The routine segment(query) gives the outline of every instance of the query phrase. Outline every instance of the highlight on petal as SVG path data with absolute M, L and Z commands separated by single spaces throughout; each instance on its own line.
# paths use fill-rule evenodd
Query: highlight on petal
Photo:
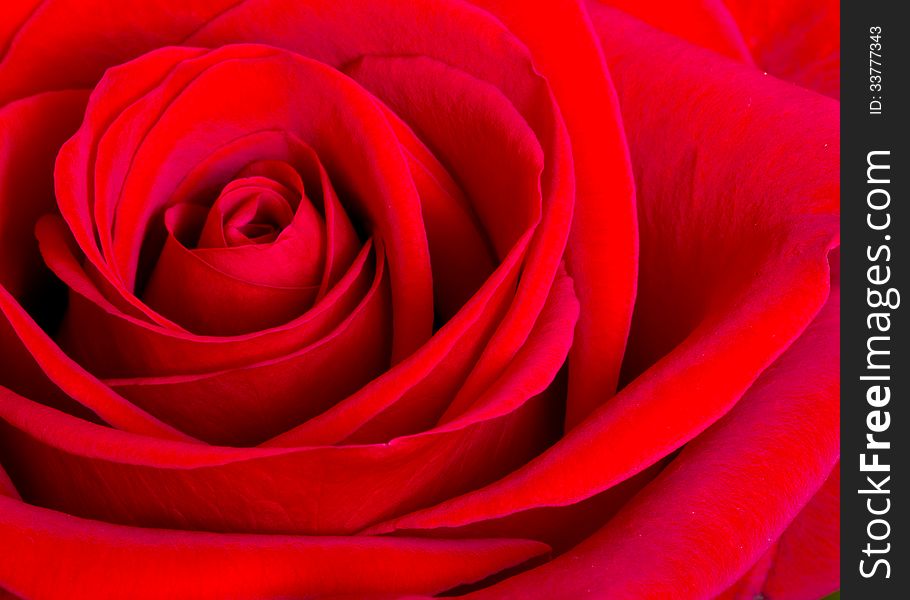
M 582 8 L 574 1 L 548 2 L 545 17 L 528 11 L 521 3 L 485 1 L 474 2 L 497 16 L 526 44 L 537 69 L 547 78 L 570 139 L 576 184 L 574 214 L 566 250 L 567 270 L 574 280 L 581 307 L 569 368 L 569 385 L 566 413 L 566 429 L 571 428 L 615 393 L 628 334 L 636 290 L 638 242 L 634 187 L 616 94 L 596 43 L 596 37 Z

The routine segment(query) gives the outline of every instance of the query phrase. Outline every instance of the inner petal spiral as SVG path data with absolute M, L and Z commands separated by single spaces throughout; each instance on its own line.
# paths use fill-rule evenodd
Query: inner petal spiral
M 248 180 L 237 180 L 228 185 L 209 213 L 204 227 L 196 244 L 200 247 L 230 247 L 251 244 L 266 244 L 274 242 L 291 221 L 295 214 L 283 192 L 288 193 L 287 189 L 275 189 L 267 179 L 252 178 Z
M 254 160 L 223 186 L 212 203 L 188 194 L 187 201 L 174 204 L 165 211 L 163 223 L 168 235 L 144 291 L 143 300 L 163 315 L 200 333 L 221 335 L 243 333 L 277 325 L 303 313 L 324 293 L 328 283 L 327 238 L 325 218 L 326 201 L 319 210 L 305 193 L 306 188 L 324 195 L 319 166 L 313 152 L 300 166 L 302 173 L 288 162 L 275 160 Z M 338 246 L 328 250 L 341 249 L 346 256 L 335 257 L 347 263 L 354 250 Z M 212 314 L 213 302 L 225 308 L 224 315 Z M 192 285 L 199 277 L 209 281 L 209 286 Z M 181 280 L 189 285 L 176 286 Z

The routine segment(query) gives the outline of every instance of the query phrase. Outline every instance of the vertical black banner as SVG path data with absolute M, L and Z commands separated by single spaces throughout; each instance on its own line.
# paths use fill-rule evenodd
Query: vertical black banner
M 907 349 L 910 342 L 906 302 L 910 302 L 908 246 L 910 219 L 907 163 L 910 156 L 905 114 L 910 108 L 907 77 L 910 72 L 910 22 L 905 17 L 908 6 L 903 1 L 846 0 L 841 4 L 842 114 L 841 196 L 842 214 L 842 411 L 841 478 L 842 491 L 842 596 L 845 600 L 910 598 L 910 562 L 907 481 L 910 476 L 910 413 L 907 408 L 910 391 L 910 362 Z

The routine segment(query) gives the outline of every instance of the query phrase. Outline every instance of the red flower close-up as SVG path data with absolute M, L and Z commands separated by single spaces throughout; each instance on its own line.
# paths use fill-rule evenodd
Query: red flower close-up
M 390 598 L 402 597 L 815 600 L 839 590 L 839 6 L 827 0 L 614 0 L 527 2 L 508 0 L 8 0 L 0 6 L 0 595 L 23 599 Z

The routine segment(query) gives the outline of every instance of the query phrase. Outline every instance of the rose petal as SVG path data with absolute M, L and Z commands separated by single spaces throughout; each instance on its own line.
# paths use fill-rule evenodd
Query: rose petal
M 676 36 L 689 42 L 715 51 L 739 61 L 752 64 L 752 55 L 737 24 L 723 0 L 651 0 L 647 2 L 637 2 L 633 0 L 593 0 L 593 2 L 613 7 L 639 19 L 660 30 Z
M 0 257 L 0 284 L 22 302 L 31 307 L 47 299 L 49 292 L 48 274 L 40 259 L 34 239 L 34 226 L 40 216 L 54 210 L 55 204 L 52 186 L 53 161 L 60 144 L 76 130 L 87 96 L 83 91 L 63 91 L 28 97 L 0 108 Z
M 759 3 L 742 0 L 724 0 L 740 29 L 746 42 L 759 66 L 773 75 L 835 98 L 839 97 L 840 83 L 840 4 L 833 0 L 817 0 L 794 2 L 783 0 L 771 0 Z
M 286 47 L 338 66 L 370 53 L 426 54 L 459 68 L 504 90 L 544 140 L 550 162 L 544 179 L 545 223 L 528 263 L 519 309 L 509 316 L 465 393 L 469 397 L 510 360 L 536 319 L 556 271 L 574 199 L 568 143 L 557 116 L 546 114 L 546 108 L 551 99 L 542 80 L 538 78 L 516 77 L 516 73 L 529 73 L 529 61 L 524 49 L 497 20 L 480 11 L 469 9 L 459 2 L 434 3 L 432 7 L 419 4 L 377 3 L 352 12 L 331 3 L 302 4 L 294 2 L 270 2 L 267 7 L 249 0 L 224 13 L 201 28 L 188 43 L 222 45 L 227 41 L 258 41 Z M 460 31 L 472 31 L 475 51 L 466 55 L 462 50 Z M 131 23 L 127 20 L 118 24 L 124 36 L 135 28 L 150 32 L 148 23 Z M 93 67 L 74 65 L 73 69 L 88 77 Z M 496 55 L 496 62 L 486 59 Z
M 568 553 L 543 566 L 476 593 L 475 597 L 509 597 L 550 598 L 557 592 L 574 598 L 595 597 L 629 598 L 683 596 L 688 597 L 710 597 L 729 587 L 773 544 L 825 480 L 837 460 L 839 449 L 839 392 L 838 337 L 839 297 L 835 290 L 824 310 L 794 345 L 757 382 L 742 401 L 721 421 L 686 447 L 669 467 L 599 532 Z
M 759 596 L 777 599 L 792 600 L 827 597 L 840 588 L 840 538 L 839 461 L 821 488 L 793 521 L 781 537 L 736 584 L 717 597 L 717 600 L 752 600 Z
M 475 365 L 484 347 L 513 300 L 521 263 L 527 248 L 530 231 L 512 251 L 476 294 L 425 344 L 414 354 L 327 411 L 267 442 L 267 446 L 287 447 L 341 443 L 371 423 L 382 422 L 382 428 L 373 428 L 369 441 L 388 441 L 396 435 L 416 432 L 431 426 L 447 408 L 466 376 Z M 390 413 L 396 416 L 395 421 L 380 418 Z
M 774 555 L 776 550 L 776 545 L 772 545 L 770 549 L 732 586 L 717 596 L 714 600 L 754 600 L 758 597 L 762 597 L 762 589 L 773 564 Z
M 49 266 L 71 289 L 69 312 L 57 337 L 61 346 L 91 372 L 103 377 L 140 377 L 203 373 L 231 368 L 285 355 L 324 336 L 341 322 L 362 299 L 374 279 L 371 242 L 366 244 L 341 281 L 308 312 L 292 322 L 277 328 L 242 336 L 214 338 L 170 331 L 121 312 L 98 291 L 78 263 L 67 244 L 65 227 L 56 218 L 39 221 L 38 234 L 42 253 Z M 82 329 L 106 331 L 105 336 L 83 335 Z
M 544 166 L 544 153 L 533 132 L 506 96 L 494 87 L 467 74 L 425 57 L 366 57 L 347 67 L 346 73 L 387 104 L 393 113 L 407 123 L 440 161 L 448 165 L 452 175 L 464 188 L 467 200 L 483 225 L 499 257 L 504 257 L 522 235 L 540 219 L 541 203 L 539 178 Z
M 279 182 L 263 176 L 244 176 L 229 182 L 213 206 L 197 244 L 191 246 L 220 248 L 246 245 L 255 241 L 242 230 L 249 227 L 268 224 L 272 229 L 270 238 L 258 243 L 272 243 L 284 231 L 295 217 L 294 208 L 304 208 L 298 215 L 305 230 L 318 241 L 324 226 L 320 216 L 308 199 L 301 205 L 300 200 L 304 193 L 302 182 L 298 189 L 292 190 Z M 301 258 L 310 258 L 313 252 Z M 305 264 L 310 264 L 309 260 L 301 260 Z
M 763 589 L 765 595 L 769 598 L 788 600 L 803 598 L 825 597 L 840 588 L 840 480 L 838 464 L 815 496 L 802 510 L 782 535 L 777 547 L 774 560 Z
M 426 506 L 498 478 L 540 451 L 553 427 L 554 408 L 533 397 L 517 410 L 459 428 L 445 428 L 376 445 L 285 449 L 213 447 L 199 444 L 168 442 L 99 426 L 40 405 L 0 388 L 0 457 L 20 492 L 30 502 L 76 515 L 118 523 L 207 531 L 351 534 L 383 518 Z
M 536 66 L 546 77 L 558 104 L 571 141 L 577 191 L 571 232 L 566 253 L 567 268 L 574 281 L 582 308 L 570 362 L 569 391 L 566 422 L 569 429 L 614 394 L 628 334 L 636 288 L 638 240 L 633 185 L 621 119 L 615 93 L 586 16 L 576 2 L 569 1 L 551 2 L 541 8 L 545 13 L 528 12 L 526 4 L 486 0 L 474 3 L 490 11 L 527 45 Z M 548 151 L 548 160 L 556 158 Z
M 294 286 L 276 286 L 242 279 L 228 271 L 217 268 L 203 256 L 186 248 L 174 236 L 168 236 L 155 268 L 142 296 L 149 306 L 168 318 L 185 325 L 191 332 L 211 336 L 233 336 L 265 330 L 287 322 L 306 312 L 316 298 L 319 291 L 319 285 Z M 268 253 L 276 256 L 259 256 L 254 258 L 264 259 L 261 270 L 278 269 L 293 257 L 295 248 L 285 244 L 280 251 Z M 227 263 L 230 257 L 222 256 L 215 259 Z M 251 246 L 240 246 L 241 251 Z
M 41 373 L 40 380 L 49 380 L 65 394 L 106 421 L 124 430 L 170 439 L 191 439 L 139 409 L 115 393 L 63 353 L 58 347 L 4 288 L 0 285 L 0 334 L 4 349 L 9 349 L 8 368 L 15 370 L 22 369 L 29 374 L 35 374 L 38 366 Z
M 553 435 L 555 405 L 542 394 L 564 360 L 572 334 L 560 324 L 571 322 L 577 308 L 569 280 L 564 276 L 526 346 L 490 392 L 492 400 L 501 395 L 510 402 L 487 402 L 457 421 L 421 434 L 396 439 L 386 444 L 338 447 L 234 449 L 162 442 L 90 424 L 8 393 L 0 394 L 0 424 L 5 424 L 0 439 L 0 455 L 26 498 L 69 513 L 118 522 L 226 531 L 270 531 L 353 532 L 389 515 L 430 504 L 503 475 L 541 450 Z M 98 493 L 97 478 L 104 482 L 104 493 Z
M 0 42 L 0 104 L 42 91 L 90 87 L 99 79 L 106 68 L 162 46 L 178 44 L 207 21 L 232 7 L 238 0 L 190 0 L 166 6 L 160 3 L 138 6 L 125 10 L 104 0 L 45 0 L 34 3 L 16 3 L 13 10 L 4 10 L 0 15 L 0 31 L 5 43 Z
M 137 138 L 136 129 L 126 126 L 130 119 L 121 115 L 103 137 L 107 145 L 130 157 L 129 144 L 140 144 L 128 170 L 113 168 L 106 175 L 114 181 L 101 187 L 95 216 L 110 219 L 116 201 L 117 227 L 110 250 L 119 270 L 137 264 L 138 240 L 143 237 L 144 225 L 165 198 L 162 191 L 174 189 L 194 156 L 204 155 L 241 134 L 264 129 L 288 127 L 309 140 L 335 179 L 345 182 L 359 210 L 387 245 L 394 302 L 396 336 L 394 356 L 407 354 L 427 337 L 433 320 L 428 258 L 419 210 L 409 210 L 408 201 L 418 202 L 407 174 L 395 174 L 406 168 L 399 154 L 380 150 L 394 147 L 394 138 L 374 104 L 355 86 L 329 68 L 304 58 L 260 47 L 246 46 L 220 49 L 200 57 L 183 60 L 158 88 L 129 108 L 129 113 L 145 119 L 157 112 L 139 110 L 148 102 L 161 116 L 148 130 L 148 136 Z M 90 158 L 78 151 L 83 139 L 94 134 L 86 127 L 63 148 L 58 166 L 61 187 L 71 172 L 77 177 Z M 167 51 L 157 51 L 118 70 L 143 71 L 148 60 L 156 64 Z M 271 83 L 242 86 L 243 94 L 237 93 L 237 79 L 253 75 Z M 342 112 L 328 112 L 334 104 L 322 101 L 327 92 L 347 108 Z M 105 189 L 117 190 L 117 173 L 124 173 L 121 200 L 117 201 Z M 363 142 L 352 147 L 343 143 L 338 131 L 346 131 Z M 281 98 L 293 95 L 295 110 L 290 111 Z M 214 120 L 221 124 L 216 130 L 205 125 Z M 387 195 L 395 197 L 395 203 L 379 200 Z M 102 247 L 107 227 L 101 226 Z M 216 104 L 208 102 L 213 96 L 222 99 Z M 287 68 L 297 75 L 288 80 Z M 93 121 L 90 108 L 86 123 Z
M 0 536 L 5 541 L 0 550 L 0 582 L 29 599 L 54 596 L 64 589 L 68 598 L 94 598 L 105 595 L 135 598 L 177 598 L 276 597 L 376 593 L 414 593 L 433 594 L 519 564 L 548 551 L 544 544 L 519 539 L 448 541 L 354 537 L 308 537 L 273 535 L 229 535 L 126 527 L 77 518 L 0 496 Z M 52 570 L 35 570 L 35 564 L 56 565 Z
M 828 253 L 837 239 L 838 152 L 838 112 L 835 102 L 761 75 L 706 50 L 686 44 L 605 7 L 596 21 L 623 105 L 640 189 L 642 247 L 640 288 L 628 366 L 636 376 L 645 365 L 649 369 L 546 452 L 521 469 L 489 487 L 384 525 L 383 531 L 461 526 L 545 506 L 561 506 L 581 501 L 626 479 L 689 441 L 729 410 L 759 375 L 804 330 L 828 296 Z M 705 98 L 719 98 L 732 111 L 704 112 Z M 735 151 L 746 143 L 753 150 L 745 171 Z M 805 168 L 790 171 L 786 156 L 806 156 Z M 663 78 L 645 80 L 631 74 L 656 69 L 659 62 Z M 640 44 L 649 52 L 631 51 Z
M 522 276 L 516 310 L 509 313 L 463 389 L 464 397 L 470 398 L 489 383 L 520 347 L 540 312 L 558 267 L 570 223 L 575 196 L 569 140 L 545 80 L 535 75 L 526 49 L 495 17 L 453 1 L 426 3 L 377 2 L 359 6 L 357 11 L 345 10 L 335 3 L 322 1 L 305 4 L 281 0 L 267 3 L 250 0 L 210 22 L 188 41 L 204 45 L 223 43 L 225 39 L 253 40 L 287 48 L 329 64 L 343 66 L 366 55 L 418 55 L 433 58 L 489 83 L 503 92 L 534 130 L 547 156 L 542 182 L 544 212 Z M 472 52 L 463 52 L 462 33 L 472 31 Z
M 76 134 L 60 149 L 54 172 L 55 187 L 59 209 L 79 247 L 85 255 L 87 271 L 103 293 L 122 310 L 162 326 L 178 331 L 182 329 L 150 309 L 132 293 L 132 287 L 125 285 L 112 266 L 107 263 L 96 241 L 99 237 L 110 238 L 97 231 L 93 223 L 94 206 L 93 173 L 88 166 L 94 162 L 96 150 L 93 146 L 93 136 L 101 134 L 117 116 L 122 107 L 117 101 L 121 95 L 131 98 L 152 89 L 166 74 L 173 63 L 187 57 L 199 55 L 202 51 L 194 49 L 170 48 L 155 53 L 147 57 L 143 63 L 146 68 L 132 76 L 124 76 L 122 69 L 111 69 L 104 81 L 97 86 L 90 97 L 86 112 L 95 116 L 93 121 L 84 120 Z
M 336 328 L 312 343 L 283 356 L 226 370 L 200 374 L 106 380 L 107 384 L 140 407 L 182 431 L 211 443 L 231 445 L 250 445 L 266 440 L 321 412 L 375 378 L 388 368 L 388 357 L 391 348 L 389 278 L 385 270 L 384 251 L 379 247 L 374 283 L 363 299 Z

